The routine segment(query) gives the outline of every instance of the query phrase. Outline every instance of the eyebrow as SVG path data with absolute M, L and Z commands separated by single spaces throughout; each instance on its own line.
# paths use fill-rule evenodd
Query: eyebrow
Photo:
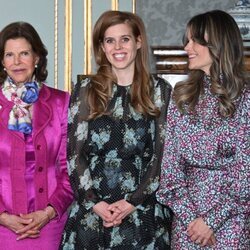
M 32 52 L 32 49 L 24 49 L 20 51 L 19 52 L 19 53 L 24 52 Z M 9 53 L 14 51 L 10 50 L 9 51 L 7 50 L 5 51 L 3 52 L 5 53 Z
M 126 34 L 127 35 L 122 35 L 121 38 L 126 37 L 132 37 L 132 35 Z M 114 37 L 108 36 L 103 38 L 105 39 L 103 40 L 108 39 L 114 39 Z

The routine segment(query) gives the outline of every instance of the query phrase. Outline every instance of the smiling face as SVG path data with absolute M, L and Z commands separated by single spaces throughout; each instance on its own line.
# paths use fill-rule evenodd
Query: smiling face
M 35 69 L 35 65 L 38 63 L 39 57 L 34 53 L 30 44 L 26 39 L 22 38 L 19 38 L 15 39 L 10 39 L 6 41 L 2 63 L 5 68 L 7 73 L 12 79 L 16 84 L 20 85 L 31 80 Z
M 113 72 L 118 76 L 121 71 L 125 71 L 129 74 L 134 74 L 134 65 L 137 52 L 138 49 L 141 48 L 141 42 L 139 37 L 135 38 L 129 25 L 125 23 L 123 24 L 118 24 L 110 27 L 105 31 L 104 38 L 102 44 L 102 48 L 108 60 L 112 66 Z
M 189 61 L 189 69 L 193 70 L 194 69 L 199 69 L 203 71 L 208 75 L 210 75 L 210 68 L 212 64 L 212 59 L 209 53 L 209 50 L 207 46 L 204 46 L 194 41 L 191 36 L 190 32 L 188 32 L 187 39 L 188 41 L 184 49 L 187 52 Z

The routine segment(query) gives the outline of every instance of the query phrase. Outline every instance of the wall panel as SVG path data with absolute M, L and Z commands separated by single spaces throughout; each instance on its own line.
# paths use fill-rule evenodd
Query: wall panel
M 0 5 L 5 7 L 1 13 L 0 24 L 0 30 L 5 26 L 11 22 L 18 21 L 25 21 L 30 23 L 35 27 L 48 50 L 48 68 L 49 74 L 47 80 L 47 84 L 53 87 L 66 90 L 70 90 L 72 83 L 75 83 L 78 74 L 94 73 L 95 69 L 93 58 L 91 61 L 91 35 L 93 26 L 100 14 L 104 11 L 114 8 L 114 3 L 119 10 L 133 11 L 133 3 L 137 0 L 61 0 L 0 0 Z M 87 22 L 87 15 L 91 15 L 91 19 Z M 91 7 L 86 8 L 87 4 Z

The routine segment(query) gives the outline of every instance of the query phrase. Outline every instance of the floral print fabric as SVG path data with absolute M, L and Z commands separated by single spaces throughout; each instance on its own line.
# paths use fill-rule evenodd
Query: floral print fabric
M 179 250 L 188 249 L 246 250 L 250 248 L 250 166 L 250 90 L 245 90 L 235 103 L 236 111 L 232 118 L 222 118 L 218 112 L 218 100 L 210 91 L 211 84 L 209 77 L 204 77 L 205 94 L 200 97 L 195 113 L 181 115 L 171 99 L 167 119 L 167 133 L 163 158 L 160 188 L 157 193 L 157 198 L 162 204 L 169 205 L 175 214 L 173 224 L 172 241 L 173 249 Z M 186 232 L 188 224 L 197 217 L 202 217 L 208 226 L 215 232 L 216 244 L 213 248 L 207 247 L 203 248 L 191 241 Z
M 158 78 L 153 78 L 154 88 L 154 100 L 156 104 L 162 111 L 159 118 L 146 117 L 136 112 L 130 104 L 130 86 L 121 86 L 114 84 L 112 97 L 109 104 L 108 114 L 87 122 L 85 118 L 88 112 L 85 101 L 86 89 L 91 80 L 87 78 L 75 87 L 75 92 L 72 97 L 69 122 L 69 173 L 73 189 L 75 193 L 76 201 L 72 208 L 64 233 L 61 248 L 66 250 L 73 249 L 153 249 L 169 249 L 170 210 L 156 202 L 155 193 L 159 185 L 160 167 L 160 160 L 162 156 L 165 131 L 165 121 L 171 88 L 169 84 Z M 121 199 L 125 199 L 136 207 L 135 211 L 124 219 L 120 226 L 108 228 L 103 227 L 102 219 L 92 211 L 93 205 L 100 201 L 112 203 Z

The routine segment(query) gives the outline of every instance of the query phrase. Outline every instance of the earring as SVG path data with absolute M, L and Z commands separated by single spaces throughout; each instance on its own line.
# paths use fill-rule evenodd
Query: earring
M 3 70 L 6 71 L 6 68 L 4 66 Z
M 37 64 L 35 64 L 35 68 L 39 67 L 37 65 Z

